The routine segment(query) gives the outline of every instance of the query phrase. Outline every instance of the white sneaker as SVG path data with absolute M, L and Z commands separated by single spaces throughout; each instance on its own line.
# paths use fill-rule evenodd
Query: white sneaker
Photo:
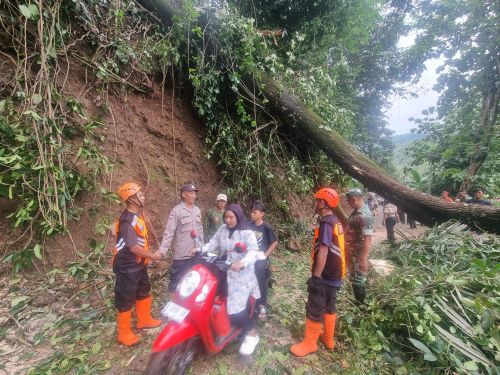
M 241 346 L 238 352 L 242 355 L 251 355 L 254 351 L 259 341 L 260 340 L 258 335 L 254 336 L 246 335 Z

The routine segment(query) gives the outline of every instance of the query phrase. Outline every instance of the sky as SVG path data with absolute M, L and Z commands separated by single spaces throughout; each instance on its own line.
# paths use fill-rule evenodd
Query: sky
M 416 98 L 409 95 L 402 96 L 394 95 L 389 99 L 391 103 L 386 112 L 388 119 L 388 128 L 394 131 L 394 134 L 402 134 L 409 133 L 411 129 L 415 127 L 414 123 L 407 119 L 413 117 L 415 118 L 422 117 L 422 111 L 430 107 L 436 105 L 439 94 L 431 88 L 437 83 L 438 74 L 436 74 L 436 69 L 444 62 L 440 59 L 430 59 L 425 63 L 426 69 L 423 73 L 420 79 L 416 84 L 403 86 L 407 93 L 413 92 L 419 96 Z M 412 34 L 401 38 L 398 44 L 398 48 L 405 48 L 411 46 L 414 42 L 416 34 Z
M 390 98 L 391 104 L 386 113 L 388 117 L 388 128 L 392 130 L 397 134 L 402 134 L 409 133 L 411 129 L 415 127 L 414 123 L 407 119 L 413 117 L 417 118 L 422 116 L 422 111 L 431 106 L 436 105 L 439 94 L 432 89 L 437 80 L 438 76 L 434 70 L 440 65 L 440 61 L 433 59 L 426 62 L 426 69 L 417 84 L 404 86 L 407 92 L 413 92 L 419 96 L 416 98 L 412 96 L 400 97 L 395 95 Z

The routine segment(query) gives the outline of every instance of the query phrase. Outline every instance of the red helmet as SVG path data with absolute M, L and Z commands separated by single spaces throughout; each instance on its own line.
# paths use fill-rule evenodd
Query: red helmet
M 332 208 L 334 208 L 338 206 L 339 202 L 339 198 L 338 194 L 334 189 L 328 188 L 321 188 L 314 194 L 314 198 L 321 200 L 323 200 Z
M 124 184 L 118 188 L 117 192 L 120 198 L 123 202 L 125 202 L 132 196 L 142 189 L 143 188 L 139 185 L 135 183 L 131 182 Z

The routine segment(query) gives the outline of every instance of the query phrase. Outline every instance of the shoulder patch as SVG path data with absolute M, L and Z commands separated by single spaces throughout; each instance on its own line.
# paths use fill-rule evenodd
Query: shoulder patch
M 338 223 L 337 226 L 338 230 L 338 234 L 343 234 L 344 232 L 343 227 L 341 223 Z
M 136 225 L 138 221 L 138 217 L 135 215 L 134 215 L 132 220 L 131 223 L 131 224 L 134 228 L 135 226 Z

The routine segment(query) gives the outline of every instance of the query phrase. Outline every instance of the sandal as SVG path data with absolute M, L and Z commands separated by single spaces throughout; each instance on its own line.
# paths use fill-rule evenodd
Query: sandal
M 265 320 L 267 317 L 267 310 L 265 306 L 263 305 L 261 305 L 257 307 L 258 313 L 258 319 L 263 320 Z

